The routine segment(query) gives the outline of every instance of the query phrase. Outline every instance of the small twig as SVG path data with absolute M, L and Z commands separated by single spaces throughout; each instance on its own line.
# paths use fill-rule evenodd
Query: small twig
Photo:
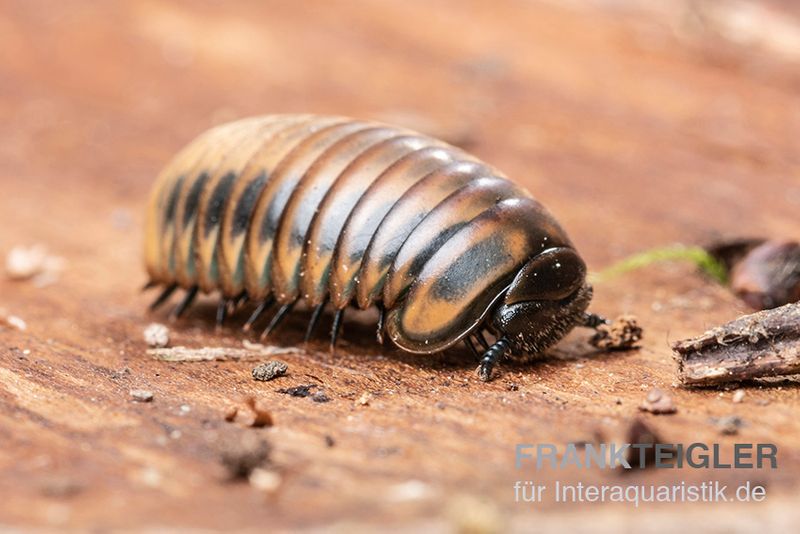
M 679 358 L 679 375 L 683 384 L 689 386 L 707 386 L 756 378 L 796 374 L 800 373 L 800 302 L 743 316 L 731 322 L 711 330 L 698 337 L 674 343 L 673 348 Z
M 241 361 L 258 360 L 279 355 L 296 354 L 303 354 L 302 350 L 292 347 L 267 346 L 254 343 L 246 342 L 244 348 L 215 347 L 189 348 L 181 346 L 166 348 L 157 348 L 146 350 L 148 354 L 161 361 L 176 362 L 191 362 L 237 360 Z

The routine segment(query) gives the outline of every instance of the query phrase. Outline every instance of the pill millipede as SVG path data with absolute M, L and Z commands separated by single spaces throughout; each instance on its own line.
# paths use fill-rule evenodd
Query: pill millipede
M 273 115 L 240 120 L 209 129 L 180 151 L 162 171 L 153 187 L 146 214 L 145 262 L 150 281 L 146 287 L 163 287 L 151 308 L 158 308 L 180 287 L 187 292 L 170 314 L 179 318 L 199 293 L 220 292 L 217 325 L 237 305 L 247 300 L 256 306 L 242 329 L 249 332 L 268 308 L 277 308 L 261 335 L 267 338 L 301 300 L 313 310 L 304 339 L 309 340 L 326 306 L 334 310 L 331 345 L 335 345 L 347 307 L 378 308 L 377 340 L 387 337 L 401 350 L 422 354 L 436 353 L 463 341 L 480 361 L 479 376 L 488 381 L 495 363 L 504 357 L 521 358 L 541 352 L 578 326 L 594 328 L 606 320 L 587 311 L 593 292 L 586 280 L 586 266 L 563 229 L 541 203 L 497 170 L 460 149 L 414 131 L 375 122 L 333 116 Z

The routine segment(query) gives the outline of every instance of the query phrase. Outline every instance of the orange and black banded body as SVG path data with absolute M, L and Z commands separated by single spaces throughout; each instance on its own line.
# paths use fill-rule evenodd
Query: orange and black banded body
M 379 339 L 384 331 L 399 348 L 416 353 L 434 353 L 463 340 L 474 350 L 474 339 L 486 348 L 481 372 L 487 379 L 494 361 L 505 353 L 539 353 L 577 325 L 589 325 L 598 318 L 585 313 L 592 291 L 585 281 L 586 268 L 562 228 L 538 201 L 495 169 L 451 145 L 408 130 L 377 123 L 337 117 L 302 115 L 277 115 L 242 120 L 210 129 L 188 145 L 165 167 L 153 189 L 146 218 L 146 265 L 151 284 L 167 287 L 155 304 L 163 302 L 178 286 L 189 291 L 174 313 L 182 314 L 197 292 L 221 292 L 220 321 L 230 303 L 248 299 L 258 305 L 246 328 L 273 302 L 280 306 L 266 333 L 301 300 L 315 308 L 309 334 L 326 304 L 335 310 L 334 342 L 344 309 L 350 306 L 380 308 Z M 491 348 L 484 338 L 487 332 L 495 339 Z

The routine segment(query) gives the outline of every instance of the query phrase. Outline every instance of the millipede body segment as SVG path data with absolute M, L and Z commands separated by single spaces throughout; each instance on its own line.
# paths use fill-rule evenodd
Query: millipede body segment
M 326 305 L 336 310 L 333 334 L 334 342 L 346 307 L 380 308 L 379 339 L 385 334 L 399 348 L 413 353 L 434 353 L 463 340 L 475 351 L 475 341 L 485 348 L 479 373 L 487 380 L 494 362 L 503 356 L 540 352 L 576 326 L 597 323 L 586 311 L 592 292 L 585 280 L 586 268 L 563 229 L 538 201 L 495 169 L 453 146 L 409 130 L 377 123 L 338 117 L 303 115 L 276 115 L 241 120 L 208 130 L 179 152 L 161 173 L 152 191 L 146 216 L 145 261 L 151 284 L 165 287 L 155 304 L 159 305 L 179 286 L 188 292 L 172 314 L 181 315 L 198 292 L 221 292 L 220 322 L 231 305 L 246 299 L 256 303 L 256 310 L 246 324 L 248 330 L 270 305 L 280 306 L 265 332 L 271 331 L 299 300 L 314 308 L 308 336 Z

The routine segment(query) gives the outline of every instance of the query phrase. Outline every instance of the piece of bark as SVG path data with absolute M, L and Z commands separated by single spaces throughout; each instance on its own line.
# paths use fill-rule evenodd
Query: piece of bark
M 187 348 L 182 346 L 148 349 L 147 353 L 156 359 L 169 362 L 192 362 L 238 360 L 256 360 L 277 355 L 302 354 L 302 350 L 292 347 L 267 346 L 251 344 L 245 349 L 236 348 L 220 347 Z
M 673 343 L 673 348 L 679 360 L 679 375 L 683 384 L 689 386 L 708 386 L 763 377 L 800 374 L 800 303 L 794 303 L 777 308 L 743 316 L 729 323 L 712 329 L 698 337 Z

